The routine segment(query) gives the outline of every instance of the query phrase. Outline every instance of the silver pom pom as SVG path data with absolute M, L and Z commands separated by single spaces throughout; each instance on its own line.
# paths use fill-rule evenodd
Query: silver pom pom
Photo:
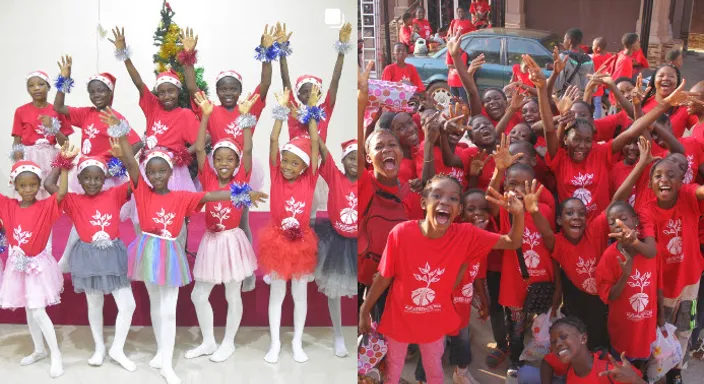
M 123 62 L 130 58 L 132 52 L 131 51 L 130 47 L 126 47 L 123 49 L 116 49 L 115 54 L 116 59 Z
M 248 114 L 239 115 L 235 121 L 235 124 L 241 128 L 245 129 L 246 128 L 251 128 L 256 126 L 257 122 L 257 120 L 255 116 L 251 114 L 247 113 Z
M 335 51 L 339 54 L 346 54 L 352 46 L 350 42 L 344 43 L 339 41 L 335 41 L 334 47 Z
M 53 124 L 49 127 L 43 125 L 44 131 L 46 135 L 50 136 L 54 136 L 59 132 L 61 127 L 61 123 L 59 119 L 54 117 L 51 118 L 52 123 Z
M 124 120 L 120 120 L 120 122 L 116 125 L 110 126 L 107 131 L 108 131 L 109 136 L 113 138 L 119 138 L 126 135 L 130 132 L 130 128 L 126 121 Z
M 278 104 L 273 108 L 272 115 L 275 120 L 287 120 L 290 113 L 290 109 L 279 104 Z
M 22 154 L 22 158 L 23 156 L 24 158 L 25 146 L 21 144 L 17 144 L 13 145 L 9 153 L 9 156 L 10 160 L 14 162 L 14 155 L 18 152 Z

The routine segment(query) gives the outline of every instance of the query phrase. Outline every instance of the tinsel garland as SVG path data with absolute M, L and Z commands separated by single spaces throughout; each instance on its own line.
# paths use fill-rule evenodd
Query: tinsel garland
M 58 91 L 65 93 L 70 93 L 70 92 L 74 85 L 74 80 L 69 77 L 64 77 L 60 75 L 59 75 L 56 80 L 55 82 L 55 86 Z
M 272 111 L 272 115 L 276 121 L 277 120 L 284 121 L 288 119 L 288 115 L 290 114 L 290 109 L 279 104 L 275 105 Z
M 126 121 L 124 120 L 120 120 L 118 124 L 108 127 L 107 131 L 109 136 L 113 138 L 119 138 L 126 135 L 130 132 L 130 127 Z
M 184 65 L 188 65 L 192 66 L 196 64 L 197 60 L 197 50 L 194 50 L 190 52 L 184 51 L 186 50 L 182 50 L 178 53 L 177 57 L 180 63 Z
M 193 158 L 192 154 L 190 154 L 186 148 L 181 149 L 183 150 L 176 151 L 172 151 L 173 155 L 173 158 L 174 166 L 189 166 L 193 160 Z
M 334 50 L 340 54 L 345 54 L 348 52 L 352 45 L 350 42 L 344 43 L 340 41 L 336 41 L 334 44 Z
M 5 231 L 4 228 L 1 228 L 0 231 L 0 254 L 4 253 L 7 249 L 7 239 L 5 235 Z
M 60 131 L 61 127 L 61 123 L 59 119 L 52 116 L 51 121 L 52 122 L 50 127 L 48 127 L 42 124 L 42 126 L 44 129 L 44 133 L 48 136 L 54 136 Z
M 64 169 L 69 171 L 73 169 L 74 165 L 73 162 L 73 158 L 68 158 L 64 157 L 60 152 L 54 159 L 51 164 L 52 168 L 57 168 Z
M 9 157 L 11 161 L 14 161 L 14 157 L 15 153 L 19 152 L 23 155 L 21 156 L 24 157 L 25 147 L 23 144 L 17 144 L 13 145 L 9 153 Z
M 116 59 L 123 62 L 129 59 L 130 59 L 132 53 L 130 47 L 128 46 L 122 49 L 116 49 L 115 51 L 115 55 Z
M 232 203 L 236 208 L 241 209 L 245 207 L 250 207 L 252 204 L 251 198 L 249 194 L 252 190 L 250 186 L 246 183 L 235 182 L 230 185 L 231 193 L 231 199 Z
M 277 51 L 273 45 L 269 47 L 264 47 L 263 45 L 259 45 L 255 50 L 256 54 L 255 55 L 255 60 L 262 62 L 270 62 L 275 60 L 279 57 Z
M 290 41 L 287 41 L 283 43 L 275 42 L 272 46 L 276 50 L 278 58 L 291 56 L 290 55 L 293 53 L 291 48 L 290 47 Z
M 321 108 L 316 106 L 312 106 L 302 105 L 298 111 L 298 119 L 301 124 L 307 125 L 311 118 L 318 122 L 326 120 L 326 115 L 325 111 Z
M 115 177 L 121 177 L 126 176 L 127 172 L 125 167 L 121 160 L 115 157 L 111 157 L 107 163 L 108 169 L 110 176 Z
M 245 129 L 246 128 L 250 128 L 255 127 L 257 123 L 257 119 L 256 118 L 253 114 L 248 113 L 239 116 L 236 118 L 235 123 L 238 127 Z

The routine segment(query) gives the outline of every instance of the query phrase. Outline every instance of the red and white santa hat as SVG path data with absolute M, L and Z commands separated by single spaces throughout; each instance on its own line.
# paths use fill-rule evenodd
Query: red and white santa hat
M 18 161 L 12 166 L 9 179 L 9 184 L 12 185 L 17 177 L 19 175 L 24 172 L 29 172 L 34 174 L 41 179 L 42 177 L 42 173 L 41 169 L 35 162 L 27 160 Z
M 173 170 L 173 161 L 169 153 L 160 149 L 153 149 L 147 153 L 143 162 L 145 168 L 147 164 L 151 159 L 156 158 L 160 158 L 166 161 Z
M 310 166 L 311 146 L 311 141 L 309 137 L 300 136 L 295 138 L 283 146 L 282 151 L 286 151 L 290 152 L 294 154 L 303 160 L 307 166 Z
M 242 156 L 242 150 L 240 149 L 240 145 L 235 141 L 228 138 L 224 138 L 226 139 L 222 139 L 216 143 L 213 147 L 213 149 L 212 153 L 214 154 L 217 149 L 222 148 L 227 148 L 233 150 L 237 155 L 240 160 Z
M 236 79 L 242 84 L 242 76 L 237 72 L 233 70 L 224 70 L 226 71 L 221 71 L 217 76 L 215 80 L 217 85 L 217 82 L 226 77 L 232 77 Z
M 354 139 L 344 142 L 341 144 L 343 152 L 342 154 L 342 158 L 344 158 L 350 153 L 358 150 L 358 143 L 357 139 Z
M 51 84 L 50 78 L 46 72 L 37 70 L 37 71 L 30 72 L 26 77 L 26 81 L 33 77 L 38 77 L 43 80 L 47 82 L 49 84 Z
M 89 83 L 94 80 L 100 81 L 101 82 L 107 86 L 110 90 L 110 91 L 114 91 L 116 80 L 116 79 L 112 74 L 105 72 L 104 73 L 96 74 L 92 76 L 88 79 L 88 83 Z
M 158 75 L 156 79 L 155 90 L 160 85 L 165 83 L 169 83 L 174 85 L 181 89 L 182 85 L 180 81 L 176 72 L 171 69 L 169 71 L 163 72 Z
M 94 157 L 85 157 L 81 157 L 81 158 L 78 162 L 77 167 L 77 171 L 79 174 L 85 169 L 90 166 L 95 166 L 101 169 L 107 176 L 108 170 L 106 162 L 102 158 Z
M 301 87 L 306 84 L 311 84 L 317 86 L 319 89 L 322 88 L 322 79 L 311 75 L 303 75 L 298 78 L 296 82 L 295 87 L 296 93 L 300 92 Z

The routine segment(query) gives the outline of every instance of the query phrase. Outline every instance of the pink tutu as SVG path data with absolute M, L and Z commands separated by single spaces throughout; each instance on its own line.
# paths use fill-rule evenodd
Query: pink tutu
M 47 143 L 41 143 L 25 147 L 24 159 L 37 163 L 42 171 L 42 184 L 39 192 L 37 195 L 37 200 L 42 200 L 47 198 L 50 196 L 43 186 L 44 181 L 52 169 L 51 164 L 56 156 L 60 151 L 60 149 L 54 145 L 51 145 Z M 15 197 L 19 196 L 15 191 Z
M 214 284 L 227 283 L 233 281 L 239 282 L 252 275 L 257 268 L 257 262 L 253 248 L 243 231 L 239 227 L 219 232 L 206 231 L 200 243 L 193 271 L 195 280 Z
M 56 261 L 52 255 L 50 250 L 46 249 L 36 256 L 28 258 L 18 247 L 11 247 L 0 286 L 0 307 L 12 309 L 23 307 L 33 309 L 37 309 L 60 303 L 60 295 L 63 290 L 63 276 Z
M 196 189 L 187 167 L 183 166 L 175 166 L 172 175 L 168 182 L 168 188 L 172 191 L 185 191 L 196 192 Z M 129 202 L 122 207 L 121 214 L 121 219 L 126 216 L 132 219 L 133 223 L 138 224 L 139 221 L 133 197 Z M 140 171 L 144 180 L 150 188 L 152 187 L 147 178 L 145 172 L 145 164 L 140 162 Z

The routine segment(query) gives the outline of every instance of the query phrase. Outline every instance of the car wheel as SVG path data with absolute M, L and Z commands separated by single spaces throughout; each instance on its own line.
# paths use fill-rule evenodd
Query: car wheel
M 428 88 L 427 92 L 429 100 L 441 105 L 445 108 L 449 106 L 452 99 L 452 95 L 450 91 L 450 88 L 446 82 L 435 82 Z

